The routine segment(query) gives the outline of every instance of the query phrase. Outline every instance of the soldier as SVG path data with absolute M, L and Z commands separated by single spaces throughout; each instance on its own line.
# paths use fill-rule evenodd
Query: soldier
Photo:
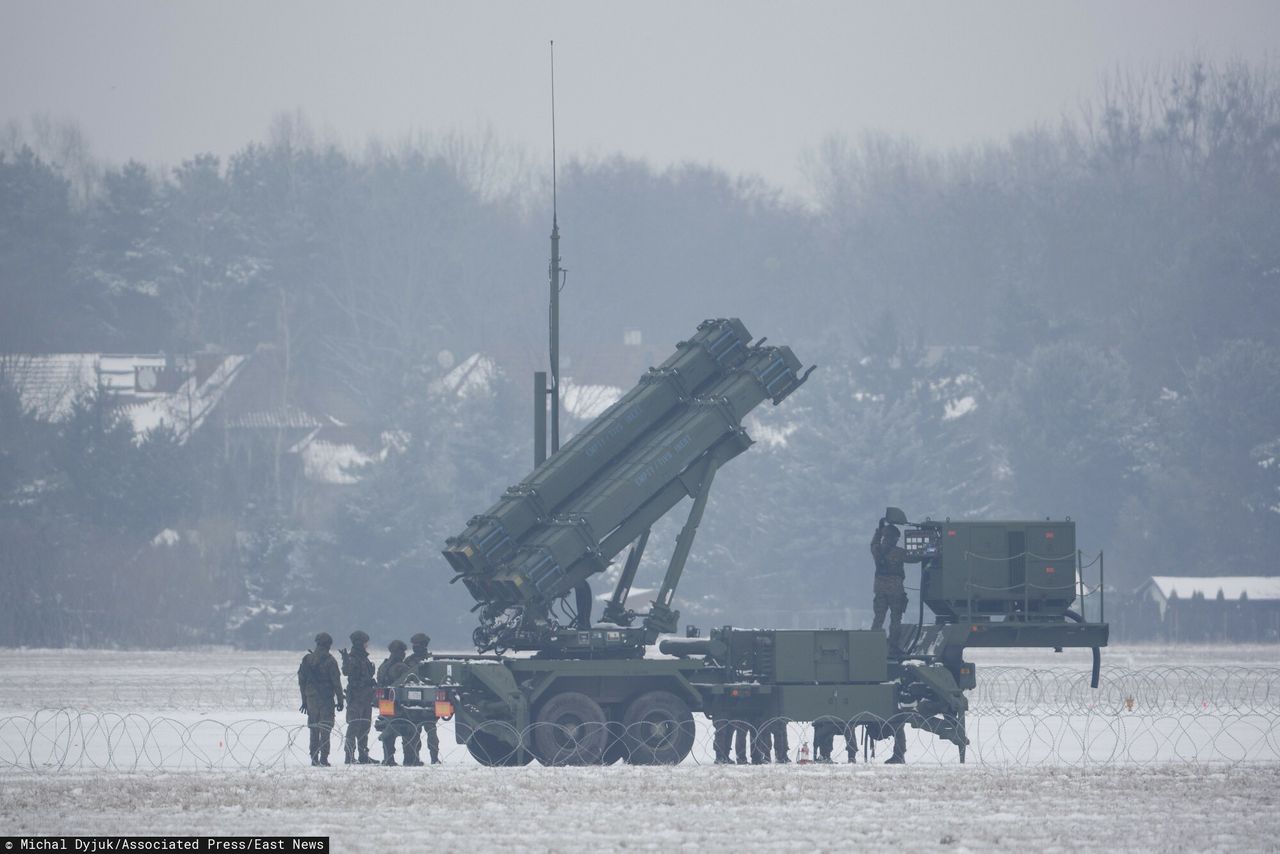
M 767 764 L 774 760 L 779 764 L 789 764 L 789 743 L 785 719 L 775 718 L 754 729 L 751 748 L 752 764 Z
M 337 663 L 329 651 L 333 640 L 329 634 L 322 632 L 315 636 L 315 649 L 303 657 L 298 670 L 298 679 L 301 697 L 300 712 L 306 714 L 310 733 L 310 756 L 312 766 L 329 767 L 328 757 L 336 710 L 341 711 L 344 707 L 341 680 Z
M 401 737 L 405 764 L 410 764 L 413 757 L 408 721 L 399 717 L 384 717 L 384 725 L 380 737 L 383 747 L 383 765 L 393 766 L 397 764 L 394 759 L 396 737 Z M 376 675 L 376 682 L 378 687 L 391 687 L 409 671 L 404 659 L 407 646 L 402 640 L 392 640 L 388 647 L 389 655 L 379 666 Z
M 423 764 L 418 757 L 421 748 L 420 729 L 425 729 L 431 764 L 440 764 L 439 753 L 439 740 L 437 730 L 437 722 L 433 704 L 428 704 L 427 709 L 416 713 L 413 722 L 414 730 L 413 738 L 416 764 Z M 417 673 L 419 665 L 430 658 L 429 647 L 430 637 L 424 633 L 418 632 L 409 639 L 414 652 L 405 659 L 405 664 L 409 666 L 413 673 Z
M 747 728 L 744 722 L 718 717 L 713 719 L 713 728 L 714 732 L 713 745 L 716 764 L 729 764 L 733 761 L 731 757 L 731 750 L 736 754 L 736 762 L 740 765 L 748 764 L 747 751 Z
M 856 725 L 851 721 L 845 724 L 844 730 L 844 734 L 847 758 L 848 764 L 856 764 L 856 758 L 858 750 L 857 746 Z
M 874 589 L 874 619 L 871 628 L 882 631 L 886 612 L 890 611 L 889 642 L 891 648 L 897 649 L 897 636 L 908 601 L 904 586 L 905 573 L 904 563 L 917 563 L 923 561 L 923 557 L 912 555 L 897 545 L 901 535 L 900 530 L 883 517 L 871 542 L 871 552 L 875 566 Z
M 829 764 L 833 761 L 831 756 L 834 744 L 834 738 L 839 728 L 838 724 L 830 718 L 823 718 L 813 722 L 814 742 L 814 761 L 818 763 Z
M 729 721 L 721 717 L 713 717 L 713 748 L 715 764 L 727 764 L 731 761 L 729 756 L 733 730 Z
M 749 732 L 750 728 L 744 721 L 733 721 L 732 726 L 734 731 L 733 740 L 734 753 L 736 764 L 741 765 L 746 765 L 750 763 L 748 747 Z
M 897 721 L 889 725 L 892 730 L 893 744 L 893 752 L 890 758 L 886 760 L 884 764 L 905 764 L 906 741 L 905 740 L 905 722 L 901 721 Z
M 342 649 L 342 672 L 347 677 L 346 698 L 346 734 L 344 746 L 344 764 L 371 764 L 375 761 L 369 757 L 368 742 L 375 686 L 375 671 L 367 650 L 368 634 L 361 630 L 356 630 L 349 635 L 352 646 L 350 651 Z

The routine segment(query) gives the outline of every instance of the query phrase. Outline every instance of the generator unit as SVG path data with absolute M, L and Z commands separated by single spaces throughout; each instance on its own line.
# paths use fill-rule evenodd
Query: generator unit
M 921 559 L 921 597 L 938 618 L 963 620 L 978 616 L 1062 617 L 1075 600 L 1077 583 L 1075 522 L 1071 521 L 924 521 L 904 530 L 903 549 Z

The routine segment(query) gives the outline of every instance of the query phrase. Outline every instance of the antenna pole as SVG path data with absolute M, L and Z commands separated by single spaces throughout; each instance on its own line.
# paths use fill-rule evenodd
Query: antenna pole
M 551 410 L 550 429 L 551 453 L 556 453 L 559 448 L 560 375 L 559 366 L 559 296 L 562 278 L 561 261 L 559 249 L 558 210 L 556 162 L 554 49 L 554 40 L 550 42 L 551 62 L 551 110 L 552 132 L 553 202 L 553 228 L 550 236 L 551 254 L 549 269 L 550 298 L 549 309 L 550 403 Z

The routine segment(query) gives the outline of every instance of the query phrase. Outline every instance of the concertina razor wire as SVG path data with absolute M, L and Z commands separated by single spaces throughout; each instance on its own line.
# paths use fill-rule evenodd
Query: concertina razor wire
M 1097 690 L 1076 670 L 989 666 L 983 669 L 964 720 L 952 721 L 967 738 L 966 763 L 995 768 L 1038 766 L 1076 767 L 1165 763 L 1232 765 L 1280 761 L 1280 666 L 1108 668 Z M 293 678 L 253 668 L 197 685 L 121 690 L 112 700 L 173 711 L 123 712 L 68 706 L 0 717 L 0 770 L 272 770 L 309 765 L 308 727 L 289 712 L 297 701 Z M 508 724 L 490 721 L 457 743 L 453 721 L 437 724 L 445 763 L 522 764 L 661 764 L 676 760 L 684 764 L 755 763 L 781 759 L 780 746 L 791 763 L 820 760 L 829 735 L 833 762 L 848 762 L 852 740 L 857 764 L 889 757 L 894 729 L 903 726 L 909 764 L 947 765 L 960 763 L 957 746 L 914 727 L 911 713 L 884 721 L 786 720 L 713 722 L 697 714 L 692 725 L 656 729 L 647 723 L 563 726 L 539 722 L 518 732 Z M 336 722 L 330 735 L 335 765 L 342 761 L 345 724 Z M 197 716 L 211 710 L 259 710 L 261 715 L 230 718 Z M 376 730 L 368 736 L 376 759 L 382 754 Z M 717 731 L 726 728 L 731 734 L 717 746 Z

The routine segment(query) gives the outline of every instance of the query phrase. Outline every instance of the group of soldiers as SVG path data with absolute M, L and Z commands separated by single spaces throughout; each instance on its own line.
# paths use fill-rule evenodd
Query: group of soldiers
M 790 762 L 788 738 L 785 719 L 776 719 L 760 726 L 747 721 L 714 719 L 714 746 L 715 764 L 785 764 Z M 858 748 L 857 726 L 861 726 L 868 742 L 888 736 L 894 738 L 894 752 L 885 764 L 903 764 L 905 760 L 905 734 L 902 724 L 859 724 L 831 719 L 821 719 L 813 722 L 814 762 L 828 764 L 833 763 L 834 740 L 837 734 L 843 734 L 847 759 L 850 764 L 856 763 Z M 869 756 L 875 753 L 869 745 L 865 748 Z
M 430 638 L 424 632 L 411 636 L 412 654 L 406 655 L 410 645 L 395 639 L 388 646 L 389 655 L 375 670 L 368 651 L 369 635 L 360 629 L 350 633 L 351 649 L 341 649 L 342 673 L 331 652 L 332 637 L 323 631 L 315 636 L 315 648 L 304 656 L 298 670 L 298 680 L 301 697 L 300 712 L 306 714 L 310 737 L 309 751 L 312 766 L 327 767 L 336 712 L 346 711 L 344 750 L 344 764 L 377 764 L 369 753 L 368 737 L 371 727 L 376 688 L 395 686 L 408 675 L 417 673 L 418 665 L 428 659 Z M 395 767 L 395 741 L 400 738 L 404 766 L 420 766 L 421 733 L 425 729 L 431 764 L 439 764 L 439 742 L 434 711 L 429 708 L 379 716 L 378 728 L 383 751 L 381 764 Z M 344 691 L 341 678 L 343 674 L 348 678 Z

